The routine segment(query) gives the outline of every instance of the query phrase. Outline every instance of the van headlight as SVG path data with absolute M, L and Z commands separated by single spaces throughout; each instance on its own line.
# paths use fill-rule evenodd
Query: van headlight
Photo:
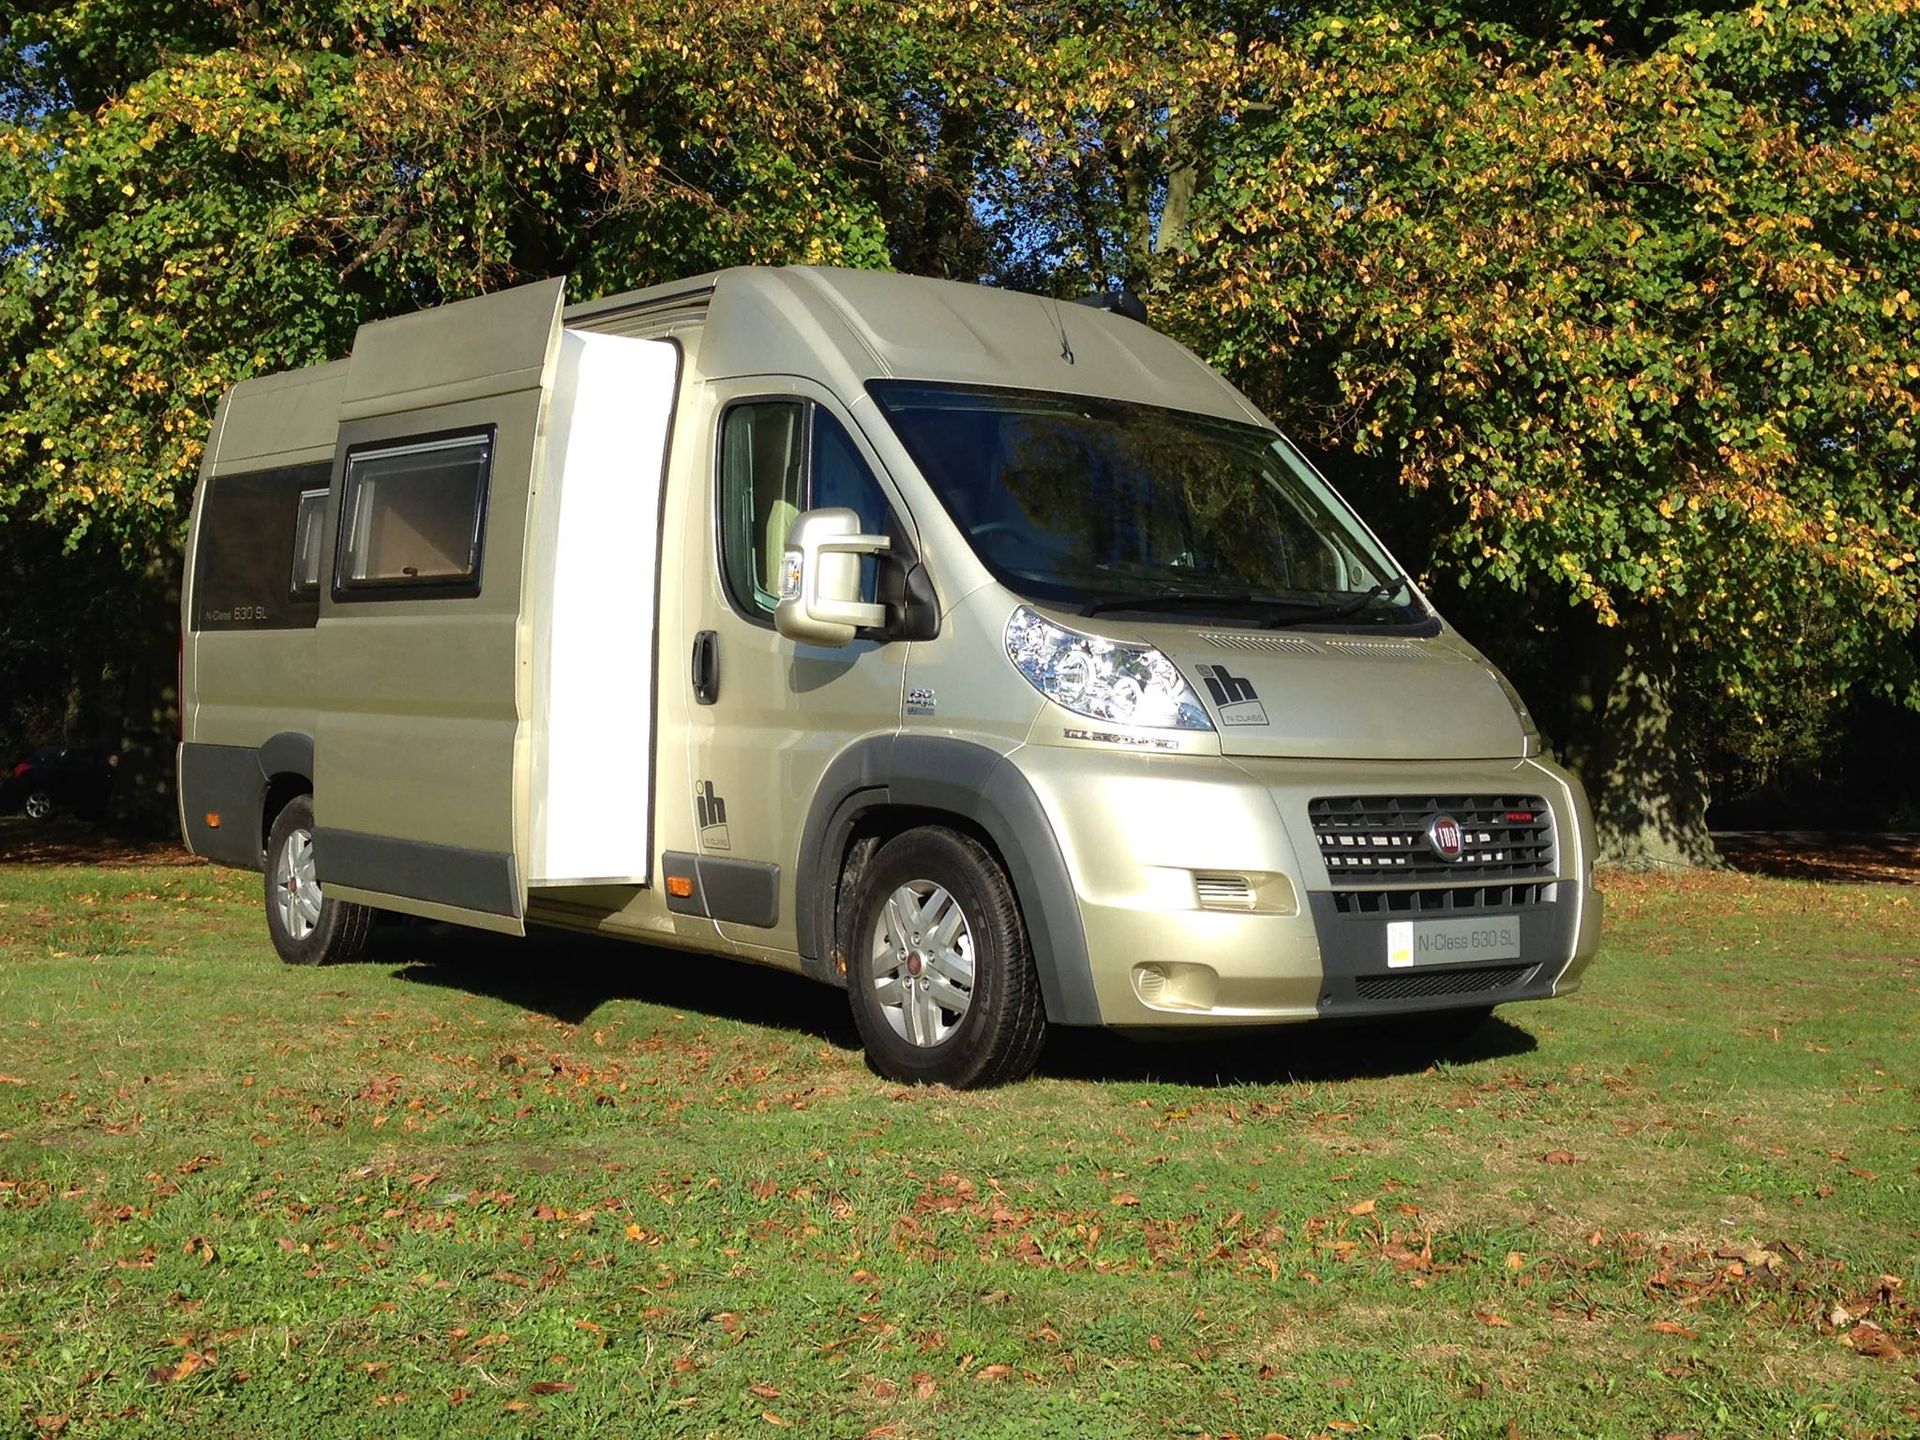
M 1154 647 L 1116 642 L 1058 626 L 1024 605 L 1016 609 L 1006 626 L 1005 641 L 1010 659 L 1027 680 L 1046 697 L 1075 714 L 1122 725 L 1209 731 L 1214 728 L 1198 696 L 1170 660 Z

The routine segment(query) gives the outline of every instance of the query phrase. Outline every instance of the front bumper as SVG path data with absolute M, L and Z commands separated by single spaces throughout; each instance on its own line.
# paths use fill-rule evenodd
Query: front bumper
M 1446 762 L 1331 762 L 1116 753 L 1093 747 L 1025 747 L 1011 757 L 1032 785 L 1054 829 L 1076 891 L 1102 1024 L 1111 1026 L 1256 1025 L 1485 1006 L 1570 993 L 1597 947 L 1601 904 L 1590 883 L 1591 819 L 1576 780 L 1538 759 Z M 1350 879 L 1329 876 L 1307 814 L 1310 800 L 1346 794 L 1515 794 L 1538 795 L 1553 815 L 1554 866 L 1528 905 L 1499 908 L 1519 919 L 1519 955 L 1508 959 L 1396 969 L 1388 965 L 1388 925 L 1400 915 L 1344 913 L 1335 896 Z M 1231 877 L 1246 878 L 1244 904 L 1210 909 L 1202 893 Z

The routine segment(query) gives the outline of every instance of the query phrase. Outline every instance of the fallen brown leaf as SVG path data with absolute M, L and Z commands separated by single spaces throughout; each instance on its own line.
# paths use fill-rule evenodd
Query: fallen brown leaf
M 1352 1216 L 1364 1216 L 1374 1213 L 1376 1206 L 1376 1201 L 1370 1198 L 1347 1207 L 1347 1213 Z
M 188 1350 L 176 1364 L 154 1367 L 149 1373 L 149 1379 L 157 1383 L 174 1383 L 185 1379 L 214 1362 L 211 1354 Z
M 1562 1149 L 1554 1149 L 1541 1156 L 1542 1163 L 1562 1165 L 1572 1165 L 1576 1163 L 1576 1158 L 1572 1152 Z
M 1474 1318 L 1486 1325 L 1494 1327 L 1510 1327 L 1512 1322 L 1492 1312 L 1481 1312 L 1475 1311 Z
M 1673 1335 L 1689 1339 L 1697 1338 L 1696 1332 L 1676 1322 L 1668 1320 L 1653 1321 L 1650 1328 L 1657 1333 Z
M 1842 1341 L 1860 1354 L 1879 1360 L 1899 1360 L 1903 1354 L 1902 1348 L 1879 1326 L 1871 1321 L 1863 1320 L 1853 1329 L 1841 1337 Z
M 536 1381 L 527 1386 L 527 1393 L 531 1395 L 546 1395 L 572 1392 L 576 1388 L 572 1383 L 558 1381 Z
M 983 1381 L 998 1380 L 1009 1377 L 1013 1373 L 1012 1366 L 1005 1364 L 992 1364 L 982 1368 L 976 1375 L 974 1379 Z

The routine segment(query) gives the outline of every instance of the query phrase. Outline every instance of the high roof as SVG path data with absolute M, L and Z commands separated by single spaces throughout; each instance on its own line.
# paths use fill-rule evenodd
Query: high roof
M 887 272 L 797 266 L 730 269 L 569 307 L 565 322 L 578 328 L 658 334 L 663 322 L 702 325 L 698 368 L 709 379 L 785 373 L 814 376 L 853 398 L 871 378 L 908 378 L 1106 396 L 1254 421 L 1262 419 L 1248 401 L 1173 340 L 1139 323 L 1104 311 L 1025 293 Z

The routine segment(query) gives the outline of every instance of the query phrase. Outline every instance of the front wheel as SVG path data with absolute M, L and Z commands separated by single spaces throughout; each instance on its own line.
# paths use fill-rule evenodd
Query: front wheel
M 51 795 L 46 790 L 35 790 L 26 796 L 22 806 L 24 814 L 30 819 L 36 822 L 43 822 L 52 818 L 55 812 L 55 806 Z
M 371 908 L 325 895 L 316 875 L 313 846 L 314 824 L 311 797 L 301 795 L 287 804 L 273 822 L 268 841 L 265 870 L 265 897 L 270 937 L 280 958 L 289 964 L 316 965 L 349 962 L 364 952 L 376 912 Z
M 1026 931 L 1009 881 L 995 857 L 973 838 L 941 826 L 907 831 L 881 848 L 866 868 L 857 891 L 847 980 L 853 1015 L 875 1069 L 890 1078 L 911 1083 L 943 1083 L 962 1088 L 1005 1084 L 1027 1076 L 1037 1060 L 1047 1032 L 1044 1005 Z

